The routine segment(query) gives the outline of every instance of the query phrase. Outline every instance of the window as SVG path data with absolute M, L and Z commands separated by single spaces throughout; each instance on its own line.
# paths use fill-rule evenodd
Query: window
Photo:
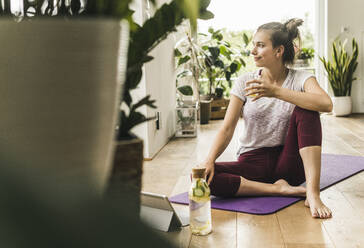
M 282 22 L 292 18 L 302 18 L 304 22 L 300 29 L 302 43 L 300 48 L 315 48 L 315 6 L 315 0 L 309 0 L 305 1 L 297 0 L 269 0 L 251 1 L 232 0 L 228 1 L 211 1 L 210 5 L 208 9 L 214 13 L 215 18 L 206 21 L 202 20 L 198 20 L 198 32 L 208 34 L 208 30 L 211 26 L 215 30 L 221 29 L 225 39 L 232 43 L 237 43 L 242 44 L 243 40 L 243 32 L 251 37 L 259 26 L 267 22 L 278 21 Z M 255 69 L 255 64 L 251 56 L 243 57 L 247 65 L 241 69 L 235 77 L 247 71 L 251 71 Z M 310 59 L 308 67 L 313 68 L 314 64 L 314 60 Z M 251 42 L 246 49 L 250 50 L 252 46 Z M 318 54 L 315 51 L 315 56 Z

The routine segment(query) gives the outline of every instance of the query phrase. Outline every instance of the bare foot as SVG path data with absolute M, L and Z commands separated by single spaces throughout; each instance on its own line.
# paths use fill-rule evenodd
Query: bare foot
M 320 195 L 315 195 L 309 196 L 309 193 L 305 201 L 305 206 L 310 208 L 311 213 L 312 217 L 316 218 L 320 218 L 324 219 L 333 217 L 332 216 L 332 213 L 330 209 L 324 205 L 319 196 Z
M 279 194 L 286 196 L 296 196 L 305 197 L 306 195 L 306 188 L 301 186 L 292 186 L 288 184 L 288 182 L 283 179 L 278 179 L 274 184 L 276 185 L 280 185 L 281 187 L 280 191 L 281 193 Z

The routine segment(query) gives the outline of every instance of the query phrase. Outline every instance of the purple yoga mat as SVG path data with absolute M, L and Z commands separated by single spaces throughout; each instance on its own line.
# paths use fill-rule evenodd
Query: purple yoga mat
M 270 214 L 275 212 L 303 199 L 298 197 L 249 197 L 223 198 L 211 196 L 211 208 L 255 214 Z M 363 170 L 364 170 L 364 157 L 343 155 L 323 154 L 322 157 L 322 164 L 320 190 L 322 190 L 347 178 Z M 175 196 L 169 197 L 169 200 L 174 203 L 187 204 L 188 206 L 188 193 L 186 192 Z

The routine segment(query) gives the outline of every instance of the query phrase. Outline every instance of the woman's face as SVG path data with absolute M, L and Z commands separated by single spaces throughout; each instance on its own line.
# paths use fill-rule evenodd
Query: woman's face
M 262 30 L 264 31 L 260 31 L 256 32 L 253 38 L 253 46 L 254 46 L 251 52 L 251 53 L 254 57 L 254 60 L 257 67 L 268 67 L 276 63 L 280 60 L 280 56 L 277 56 L 277 49 L 273 47 L 272 43 L 270 39 L 270 33 L 267 31 Z

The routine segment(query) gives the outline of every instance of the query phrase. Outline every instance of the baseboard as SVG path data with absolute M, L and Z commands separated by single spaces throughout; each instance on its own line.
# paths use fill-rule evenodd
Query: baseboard
M 143 161 L 144 160 L 145 161 L 149 161 L 153 160 L 160 151 L 170 142 L 170 140 L 174 138 L 175 137 L 174 134 L 173 135 L 169 137 L 167 142 L 151 157 L 144 157 Z

